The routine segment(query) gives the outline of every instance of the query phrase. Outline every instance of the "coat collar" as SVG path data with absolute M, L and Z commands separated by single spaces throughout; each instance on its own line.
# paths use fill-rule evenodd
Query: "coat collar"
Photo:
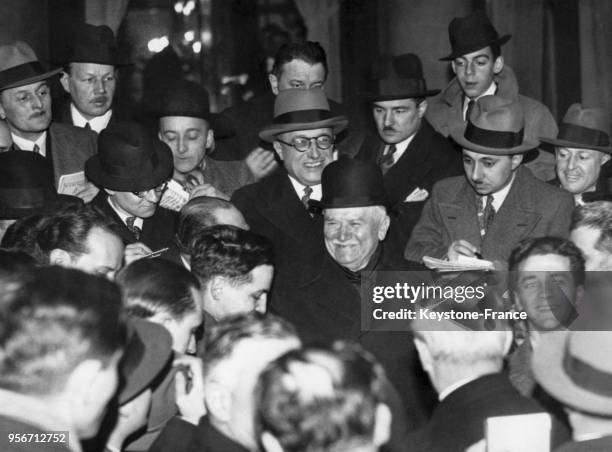
M 516 77 L 511 67 L 505 64 L 501 72 L 493 77 L 498 87 L 497 96 L 512 100 L 518 99 L 519 93 Z M 439 98 L 449 106 L 458 106 L 461 110 L 463 107 L 462 98 L 463 100 L 463 92 L 456 76 L 454 77 L 446 88 L 442 92 Z

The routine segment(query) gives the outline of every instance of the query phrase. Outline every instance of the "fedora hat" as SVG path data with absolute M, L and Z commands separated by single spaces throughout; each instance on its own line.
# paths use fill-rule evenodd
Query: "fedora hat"
M 454 18 L 449 25 L 448 33 L 452 51 L 450 55 L 439 59 L 442 61 L 447 61 L 478 50 L 493 44 L 504 45 L 511 37 L 510 33 L 500 37 L 487 16 L 481 9 L 465 17 Z
M 369 101 L 383 101 L 399 99 L 419 98 L 433 96 L 439 93 L 441 90 L 428 90 L 423 74 L 422 64 L 420 59 L 417 55 L 409 53 L 397 56 L 382 56 L 375 63 L 372 69 L 372 75 L 374 79 L 378 81 L 378 93 L 366 93 L 365 96 Z
M 348 126 L 348 119 L 344 116 L 332 116 L 327 99 L 323 90 L 319 89 L 291 89 L 281 91 L 276 97 L 274 107 L 274 118 L 273 123 L 263 128 L 259 133 L 259 137 L 266 142 L 273 142 L 276 135 L 288 132 L 332 127 L 335 136 Z
M 609 330 L 597 331 L 582 330 L 553 332 L 542 335 L 541 342 L 534 351 L 532 362 L 535 378 L 545 390 L 565 405 L 589 413 L 606 416 L 612 416 L 612 362 L 609 358 L 612 353 L 612 335 Z
M 0 46 L 0 91 L 25 85 L 47 79 L 61 72 L 61 68 L 49 71 L 48 72 L 38 60 L 36 55 L 31 47 L 23 41 L 17 41 L 10 44 Z
M 82 199 L 73 196 L 58 194 L 54 186 L 54 178 L 52 169 L 47 160 L 37 153 L 27 151 L 14 150 L 0 153 L 0 219 L 17 219 L 34 214 L 52 214 L 65 207 L 73 205 L 83 205 Z
M 145 191 L 156 187 L 171 177 L 173 170 L 173 160 L 172 153 L 169 147 L 155 137 L 149 136 L 139 125 L 124 123 L 104 129 L 98 136 L 98 153 L 88 159 L 85 165 L 85 172 L 88 178 L 97 185 L 104 188 L 120 191 Z
M 603 152 L 612 153 L 612 145 L 610 127 L 610 118 L 604 109 L 600 108 L 583 108 L 581 104 L 576 103 L 570 106 L 562 121 L 557 138 L 543 137 L 539 138 L 542 142 L 556 146 L 598 150 Z
M 320 201 L 314 200 L 309 200 L 309 206 L 315 209 L 379 206 L 389 207 L 391 202 L 385 190 L 382 172 L 378 166 L 372 163 L 360 160 L 348 158 L 343 158 L 327 165 L 323 171 L 321 180 L 322 188 L 322 197 Z
M 101 25 L 97 26 L 86 23 L 80 23 L 74 29 L 70 44 L 65 56 L 63 63 L 70 63 L 74 62 L 103 64 L 117 66 L 123 66 L 129 64 L 126 58 L 121 54 L 113 32 L 107 25 Z
M 128 338 L 123 357 L 119 365 L 119 371 L 123 385 L 119 388 L 118 401 L 120 405 L 127 403 L 148 388 L 166 366 L 172 355 L 172 340 L 169 332 L 162 326 L 148 321 L 132 319 L 128 323 Z
M 451 131 L 451 136 L 462 148 L 479 153 L 494 155 L 508 155 L 524 153 L 537 147 L 539 143 L 524 138 L 524 115 L 520 102 L 508 100 L 497 96 L 482 96 L 475 104 L 468 119 L 467 124 L 456 128 Z

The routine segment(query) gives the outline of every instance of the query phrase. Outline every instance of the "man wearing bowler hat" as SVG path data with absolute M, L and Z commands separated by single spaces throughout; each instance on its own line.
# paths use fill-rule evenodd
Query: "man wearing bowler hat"
M 35 152 L 45 157 L 52 164 L 56 188 L 64 193 L 77 195 L 87 202 L 93 198 L 97 192 L 96 186 L 86 181 L 82 173 L 85 161 L 96 152 L 96 138 L 94 133 L 68 125 L 51 122 L 51 98 L 48 80 L 60 70 L 47 71 L 43 68 L 30 46 L 20 40 L 0 47 L 0 118 L 5 119 L 11 132 L 14 149 Z M 71 176 L 72 189 L 62 188 L 62 176 Z
M 72 44 L 63 62 L 64 66 L 60 81 L 67 95 L 56 101 L 53 114 L 56 121 L 92 130 L 98 133 L 109 125 L 117 122 L 117 111 L 113 107 L 113 101 L 117 80 L 117 68 L 128 64 L 121 56 L 112 30 L 106 25 L 95 26 L 87 23 L 80 23 L 75 29 L 71 40 Z
M 460 154 L 446 138 L 434 130 L 424 116 L 428 106 L 427 97 L 436 95 L 440 90 L 428 90 L 423 75 L 421 60 L 414 54 L 405 54 L 393 57 L 381 57 L 374 66 L 378 83 L 378 92 L 368 96 L 377 130 L 378 137 L 368 137 L 361 146 L 356 158 L 373 162 L 379 166 L 383 172 L 386 192 L 390 197 L 393 209 L 398 213 L 398 227 L 391 228 L 386 242 L 392 242 L 397 250 L 403 250 L 435 182 L 443 178 L 461 174 Z
M 92 203 L 106 214 L 117 224 L 119 233 L 126 245 L 125 256 L 126 264 L 144 255 L 172 245 L 176 219 L 176 212 L 157 206 L 172 174 L 172 154 L 168 146 L 155 138 L 147 135 L 143 129 L 126 123 L 117 125 L 103 130 L 98 137 L 99 153 L 88 160 L 85 166 L 86 176 L 102 189 Z
M 531 140 L 536 140 L 541 136 L 555 136 L 558 130 L 555 120 L 547 107 L 535 100 L 519 94 L 519 89 L 516 78 L 511 68 L 505 64 L 501 52 L 501 46 L 510 39 L 511 35 L 500 36 L 483 11 L 477 11 L 467 16 L 453 19 L 449 25 L 449 36 L 452 52 L 441 61 L 451 61 L 451 68 L 456 76 L 442 92 L 442 93 L 430 102 L 427 117 L 436 130 L 447 137 L 458 124 L 465 124 L 476 100 L 485 95 L 493 95 L 518 101 L 524 111 L 525 119 L 525 136 Z M 532 161 L 524 162 L 537 178 L 547 181 L 554 177 L 554 160 L 548 152 L 534 150 L 525 156 Z
M 557 236 L 564 238 L 568 237 L 573 201 L 571 196 L 566 192 L 536 179 L 529 170 L 521 165 L 523 154 L 538 144 L 524 136 L 525 123 L 520 103 L 495 96 L 484 96 L 477 101 L 471 113 L 466 127 L 461 126 L 451 133 L 452 137 L 463 149 L 463 163 L 465 175 L 442 180 L 436 184 L 407 245 L 405 256 L 408 260 L 421 261 L 424 256 L 439 258 L 447 257 L 451 261 L 455 261 L 461 256 L 481 256 L 486 260 L 506 262 L 511 252 L 521 240 L 528 237 Z
M 573 104 L 568 110 L 561 124 L 559 133 L 556 139 L 551 137 L 542 137 L 541 141 L 555 146 L 556 168 L 557 177 L 554 183 L 573 194 L 577 205 L 584 204 L 583 194 L 587 198 L 592 195 L 612 192 L 612 180 L 606 178 L 602 171 L 602 167 L 610 160 L 612 152 L 612 144 L 610 130 L 610 119 L 603 108 L 585 108 L 579 104 Z

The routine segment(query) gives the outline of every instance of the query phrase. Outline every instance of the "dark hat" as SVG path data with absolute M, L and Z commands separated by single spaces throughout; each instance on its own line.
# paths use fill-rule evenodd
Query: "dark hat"
M 309 205 L 316 209 L 379 206 L 390 206 L 390 200 L 385 190 L 382 173 L 379 167 L 372 163 L 360 160 L 347 158 L 343 158 L 327 165 L 323 171 L 321 180 L 322 188 L 322 197 L 320 201 L 310 200 Z
M 85 165 L 85 172 L 88 178 L 97 185 L 104 188 L 120 191 L 145 191 L 155 188 L 171 177 L 173 170 L 173 160 L 172 153 L 169 147 L 155 137 L 149 136 L 144 129 L 135 124 L 121 123 L 105 129 L 98 135 L 98 153 L 88 159 Z
M 333 116 L 330 110 L 328 101 L 323 90 L 319 89 L 290 89 L 280 91 L 275 100 L 274 109 L 274 119 L 272 124 L 265 127 L 260 131 L 259 136 L 263 141 L 273 142 L 276 135 L 293 131 L 308 130 L 331 127 L 335 136 L 348 126 L 348 119 L 344 116 Z
M 450 131 L 452 138 L 463 148 L 475 152 L 492 155 L 509 155 L 523 153 L 538 147 L 538 142 L 524 139 L 524 115 L 520 102 L 508 100 L 497 96 L 483 96 L 477 100 L 468 119 L 467 125 L 463 125 Z
M 576 103 L 570 106 L 560 126 L 558 135 L 556 139 L 548 137 L 540 137 L 541 141 L 555 146 L 590 149 L 597 150 L 608 153 L 612 153 L 612 145 L 610 127 L 610 118 L 604 109 L 600 108 L 583 108 L 581 104 Z
M 441 61 L 447 61 L 478 50 L 493 44 L 504 45 L 512 36 L 508 34 L 500 37 L 487 16 L 483 11 L 479 10 L 465 17 L 455 18 L 449 23 L 449 38 L 452 50 L 451 54 L 443 58 L 440 58 Z
M 372 75 L 375 80 L 378 80 L 378 93 L 366 93 L 366 98 L 371 101 L 383 101 L 399 99 L 417 98 L 433 96 L 439 93 L 441 90 L 428 90 L 426 84 L 423 74 L 422 64 L 420 58 L 414 54 L 405 54 L 397 56 L 384 56 L 380 57 L 373 67 Z
M 45 69 L 30 46 L 24 42 L 19 41 L 9 44 L 0 46 L 0 91 L 5 89 L 17 87 L 47 79 L 60 72 L 61 68 L 49 71 Z
M 71 44 L 64 59 L 64 63 L 76 62 L 104 64 L 116 66 L 120 66 L 129 64 L 126 59 L 120 53 L 113 31 L 106 25 L 101 25 L 97 26 L 86 23 L 80 23 L 75 28 L 71 40 Z
M 28 151 L 13 150 L 0 153 L 0 219 L 16 219 L 35 214 L 52 214 L 62 208 L 72 205 L 83 205 L 82 199 L 72 196 L 58 194 L 54 186 L 54 178 L 52 169 L 48 161 L 39 154 Z
M 172 340 L 169 332 L 162 326 L 148 321 L 132 319 L 128 323 L 128 338 L 123 357 L 119 366 L 119 373 L 122 379 L 123 385 L 120 389 L 118 396 L 119 405 L 125 404 L 147 389 L 169 362 L 172 355 Z

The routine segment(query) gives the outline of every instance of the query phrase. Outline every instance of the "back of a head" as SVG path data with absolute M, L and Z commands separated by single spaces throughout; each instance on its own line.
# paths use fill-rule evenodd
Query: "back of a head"
M 33 268 L 37 265 L 36 259 L 24 251 L 17 249 L 10 249 L 0 248 L 0 273 L 4 272 L 7 273 L 23 271 Z
M 38 263 L 42 264 L 47 262 L 47 258 L 41 249 L 38 243 L 38 238 L 40 231 L 44 229 L 48 223 L 51 217 L 40 214 L 34 214 L 25 217 L 18 220 L 9 227 L 3 237 L 0 246 L 4 248 L 9 248 L 22 251 L 32 256 Z
M 258 404 L 257 425 L 259 436 L 265 444 L 265 433 L 272 435 L 285 452 L 344 452 L 376 446 L 375 427 L 378 406 L 383 400 L 382 391 L 384 376 L 382 368 L 372 357 L 357 346 L 338 343 L 331 349 L 309 347 L 289 352 L 272 362 L 260 376 L 256 392 Z
M 326 52 L 318 42 L 306 41 L 304 42 L 290 42 L 280 47 L 275 57 L 274 64 L 271 71 L 275 76 L 280 77 L 283 69 L 283 65 L 294 60 L 301 60 L 309 64 L 309 65 L 322 64 L 325 71 L 325 78 L 328 74 L 328 68 Z
M 112 282 L 77 270 L 53 267 L 35 269 L 4 278 L 0 283 L 3 288 L 0 298 L 0 388 L 19 393 L 31 395 L 51 395 L 61 392 L 72 371 L 82 362 L 90 359 L 100 361 L 105 365 L 117 351 L 125 345 L 126 333 L 121 299 L 118 287 Z
M 612 254 L 612 202 L 608 201 L 594 201 L 575 208 L 572 216 L 571 229 L 572 231 L 580 227 L 589 228 L 600 231 L 600 235 L 595 246 L 596 249 Z

